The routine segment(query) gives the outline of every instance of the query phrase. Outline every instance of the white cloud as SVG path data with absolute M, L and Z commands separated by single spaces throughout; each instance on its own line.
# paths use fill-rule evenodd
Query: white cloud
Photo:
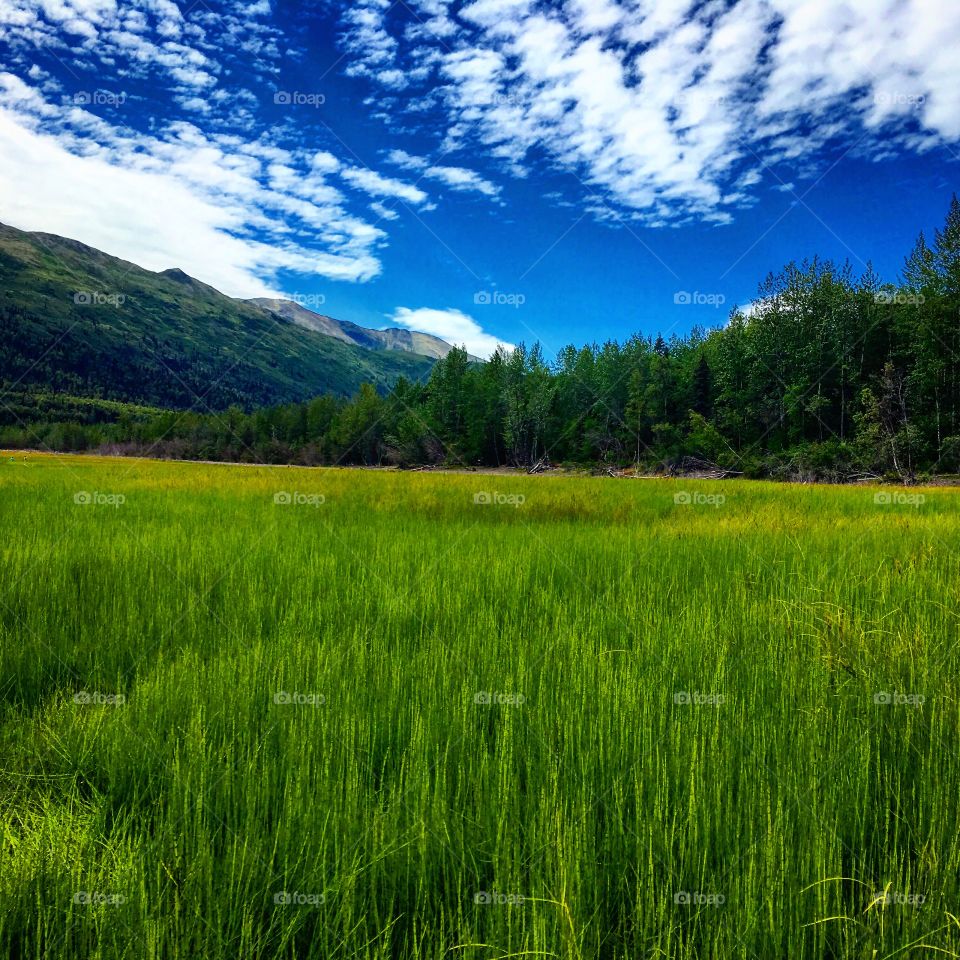
M 390 221 L 398 219 L 398 214 L 393 210 L 387 207 L 379 201 L 375 201 L 369 204 L 371 210 L 376 214 L 378 218 Z
M 425 159 L 410 154 L 404 150 L 394 149 L 387 153 L 387 160 L 392 163 L 405 169 L 420 171 L 426 168 L 429 164 Z
M 335 172 L 340 168 L 340 163 L 338 159 L 328 152 L 324 151 L 319 151 L 311 158 L 311 165 L 313 169 L 321 173 L 330 173 Z
M 386 177 L 370 169 L 357 167 L 352 167 L 341 170 L 341 176 L 356 187 L 375 197 L 394 197 L 416 205 L 424 203 L 427 199 L 427 193 L 414 186 L 393 178 Z
M 184 14 L 173 0 L 128 0 L 122 4 L 114 0 L 0 0 L 0 40 L 5 41 L 10 66 L 28 70 L 37 50 L 54 53 L 60 61 L 93 77 L 106 71 L 130 78 L 147 79 L 173 93 L 187 109 L 209 114 L 209 102 L 195 95 L 201 90 L 207 96 L 237 57 L 244 53 L 256 54 L 244 64 L 248 82 L 275 70 L 280 53 L 276 42 L 281 32 L 264 21 L 271 13 L 270 3 L 220 3 L 215 11 L 205 4 L 186 5 Z M 237 98 L 249 92 L 233 88 L 229 94 Z
M 388 6 L 383 0 L 362 0 L 350 7 L 343 16 L 348 28 L 347 44 L 355 56 L 347 71 L 348 75 L 378 78 L 387 86 L 402 88 L 406 82 L 402 71 L 387 69 L 395 60 L 398 47 L 397 41 L 385 30 L 384 15 Z
M 495 197 L 500 193 L 500 188 L 474 171 L 458 167 L 433 165 L 424 170 L 424 176 L 444 183 L 452 189 L 467 192 L 477 192 L 490 197 Z
M 47 231 L 71 237 L 154 270 L 176 266 L 235 297 L 268 293 L 274 277 L 280 269 L 348 281 L 366 281 L 381 272 L 375 251 L 386 235 L 374 225 L 348 213 L 344 194 L 325 181 L 308 154 L 296 155 L 264 141 L 245 141 L 235 136 L 208 135 L 190 123 L 173 123 L 158 137 L 135 134 L 127 128 L 111 126 L 78 106 L 56 107 L 12 75 L 0 74 L 0 214 L 0 219 L 22 229 Z
M 456 346 L 465 346 L 469 354 L 482 358 L 488 358 L 500 345 L 507 350 L 513 350 L 514 346 L 484 331 L 473 318 L 456 309 L 408 308 L 399 306 L 391 318 L 395 324 L 416 331 L 433 334 Z
M 408 68 L 403 100 L 389 99 L 393 116 L 406 103 L 414 114 L 439 103 L 445 110 L 446 150 L 471 150 L 522 176 L 539 158 L 584 180 L 584 209 L 605 209 L 587 198 L 593 192 L 650 224 L 698 217 L 724 223 L 733 208 L 754 202 L 747 188 L 765 178 L 764 167 L 784 162 L 796 168 L 790 177 L 810 177 L 819 147 L 837 140 L 874 159 L 890 155 L 893 148 L 921 150 L 960 139 L 960 85 L 956 81 L 955 55 L 960 38 L 960 4 L 921 0 L 759 0 L 697 3 L 692 0 L 571 0 L 561 5 L 534 4 L 533 0 L 475 0 L 460 9 L 458 22 L 446 17 L 447 4 L 415 4 L 424 15 L 443 18 L 444 30 L 436 33 L 403 22 L 384 0 L 359 0 L 360 13 L 348 15 L 346 49 L 368 78 Z M 422 159 L 395 151 L 390 160 L 427 176 L 470 190 L 467 179 Z M 373 55 L 366 53 L 350 21 L 356 15 L 376 42 Z
M 501 188 L 483 177 L 475 171 L 459 167 L 433 164 L 425 158 L 414 156 L 402 150 L 394 149 L 387 154 L 388 161 L 405 169 L 419 172 L 421 177 L 441 182 L 455 191 L 464 192 L 477 192 L 490 197 L 498 197 Z

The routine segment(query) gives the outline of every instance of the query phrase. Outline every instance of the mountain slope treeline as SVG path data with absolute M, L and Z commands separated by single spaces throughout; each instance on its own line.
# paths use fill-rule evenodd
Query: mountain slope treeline
M 497 353 L 486 363 L 473 363 L 461 349 L 436 362 L 425 384 L 403 378 L 384 396 L 368 383 L 349 401 L 327 395 L 306 403 L 276 406 L 246 414 L 236 408 L 214 415 L 141 412 L 120 418 L 104 413 L 98 422 L 64 424 L 62 417 L 5 419 L 0 442 L 8 446 L 97 447 L 112 443 L 118 451 L 242 461 L 373 464 L 534 465 L 540 462 L 619 465 L 671 470 L 701 466 L 753 476 L 847 479 L 860 475 L 887 475 L 907 481 L 922 473 L 960 472 L 960 203 L 954 198 L 944 225 L 930 242 L 921 235 L 906 261 L 899 284 L 884 284 L 870 268 L 858 276 L 850 267 L 818 259 L 791 264 L 762 283 L 749 314 L 735 309 L 725 327 L 680 338 L 639 338 L 561 351 L 554 364 L 547 365 L 538 346 Z
M 178 409 L 221 410 L 235 403 L 246 408 L 306 399 L 324 392 L 349 397 L 366 381 L 385 391 L 401 376 L 420 380 L 428 374 L 433 359 L 400 350 L 368 349 L 310 330 L 252 302 L 236 300 L 176 269 L 155 273 L 61 236 L 25 232 L 0 224 L 0 387 L 49 391 Z

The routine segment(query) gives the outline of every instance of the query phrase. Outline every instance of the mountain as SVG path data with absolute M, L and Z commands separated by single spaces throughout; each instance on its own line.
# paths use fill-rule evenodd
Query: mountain
M 0 385 L 7 389 L 43 390 L 165 407 L 218 410 L 234 404 L 246 407 L 302 400 L 325 392 L 351 396 L 363 381 L 385 389 L 401 376 L 423 380 L 439 352 L 431 337 L 406 331 L 366 331 L 373 339 L 363 345 L 345 329 L 355 327 L 304 311 L 316 319 L 311 327 L 283 312 L 227 296 L 176 268 L 155 273 L 70 239 L 49 234 L 25 232 L 0 224 Z M 425 356 L 393 345 L 395 337 L 376 338 L 379 333 L 407 334 L 412 345 L 424 344 Z
M 293 301 L 262 298 L 255 298 L 247 301 L 301 326 L 367 349 L 378 350 L 395 350 L 417 354 L 437 359 L 445 357 L 454 347 L 436 336 L 400 328 L 390 328 L 383 330 L 365 328 L 348 321 L 339 321 L 329 316 L 318 314 Z
M 343 330 L 340 322 L 330 317 L 316 313 L 293 301 L 281 299 L 255 298 L 244 302 L 271 313 L 298 326 L 311 330 L 347 343 L 353 343 L 351 339 Z

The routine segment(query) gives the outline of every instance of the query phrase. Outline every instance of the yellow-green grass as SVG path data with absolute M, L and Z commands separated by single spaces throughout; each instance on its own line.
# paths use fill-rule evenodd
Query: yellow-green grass
M 867 958 L 960 955 L 958 656 L 960 499 L 951 489 L 895 490 L 886 504 L 882 488 L 262 468 L 5 453 L 0 461 L 0 955 L 36 958 L 466 958 Z

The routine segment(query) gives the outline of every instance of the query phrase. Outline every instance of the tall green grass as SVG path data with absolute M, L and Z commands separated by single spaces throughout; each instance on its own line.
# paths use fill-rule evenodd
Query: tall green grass
M 951 489 L 922 489 L 923 504 L 875 503 L 876 488 L 254 468 L 21 455 L 0 462 L 0 955 L 33 958 L 431 958 L 867 958 L 960 955 L 958 632 L 960 499 Z

